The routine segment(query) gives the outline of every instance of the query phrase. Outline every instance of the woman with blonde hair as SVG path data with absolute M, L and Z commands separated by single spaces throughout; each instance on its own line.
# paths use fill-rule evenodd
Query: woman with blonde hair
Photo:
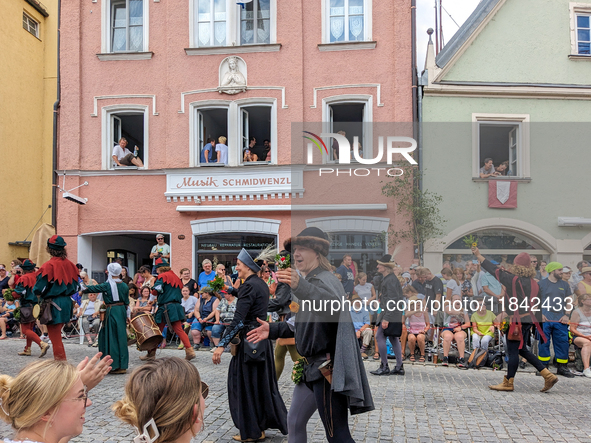
M 14 378 L 8 375 L 0 375 L 0 418 L 11 425 L 15 432 L 15 439 L 3 439 L 0 443 L 52 443 L 65 442 L 82 433 L 86 408 L 92 404 L 88 397 L 88 391 L 97 385 L 109 371 L 112 360 L 108 357 L 100 360 L 102 354 L 98 353 L 89 361 L 87 357 L 76 367 L 63 360 L 51 360 L 39 361 L 27 366 Z
M 151 361 L 134 370 L 126 384 L 124 398 L 114 404 L 112 408 L 116 416 L 124 422 L 137 428 L 141 436 L 146 437 L 146 441 L 155 443 L 166 442 L 190 442 L 203 427 L 203 416 L 205 408 L 204 399 L 208 396 L 209 387 L 201 381 L 200 375 L 196 367 L 185 360 L 175 357 L 171 357 Z

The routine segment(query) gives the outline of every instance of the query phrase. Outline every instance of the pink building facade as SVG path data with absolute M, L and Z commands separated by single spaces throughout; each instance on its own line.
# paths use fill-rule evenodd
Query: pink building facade
M 338 178 L 320 182 L 319 167 L 335 167 L 333 149 L 315 155 L 315 165 L 304 165 L 305 141 L 295 127 L 302 122 L 322 122 L 324 132 L 346 131 L 351 142 L 357 134 L 364 158 L 375 156 L 375 135 L 368 128 L 380 122 L 412 122 L 412 76 L 411 1 L 333 0 L 290 2 L 275 0 L 254 0 L 243 7 L 234 0 L 98 0 L 91 2 L 62 2 L 61 51 L 61 91 L 58 167 L 61 187 L 66 190 L 89 183 L 71 192 L 88 201 L 83 205 L 58 197 L 57 230 L 67 241 L 70 256 L 99 278 L 109 260 L 120 256 L 133 272 L 147 261 L 157 233 L 164 233 L 170 248 L 173 269 L 190 268 L 195 275 L 205 257 L 232 265 L 241 246 L 256 251 L 268 243 L 279 244 L 305 226 L 318 226 L 333 235 L 332 260 L 338 265 L 344 252 L 352 254 L 363 270 L 392 248 L 382 234 L 401 221 L 393 201 L 381 195 L 380 179 L 356 177 L 356 182 L 343 182 Z M 122 136 L 128 139 L 131 151 L 136 145 L 144 167 L 115 165 L 112 149 Z M 201 151 L 209 138 L 227 137 L 227 164 L 205 163 Z M 244 151 L 253 136 L 256 140 L 252 151 L 260 157 L 257 162 L 245 162 Z M 412 261 L 412 245 L 404 244 L 397 261 Z

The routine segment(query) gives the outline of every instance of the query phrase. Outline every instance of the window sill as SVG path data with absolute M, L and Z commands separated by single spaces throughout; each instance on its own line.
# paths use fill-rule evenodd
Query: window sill
M 528 183 L 531 182 L 531 177 L 511 177 L 503 176 L 501 177 L 491 178 L 487 178 L 473 177 L 472 180 L 474 182 L 485 182 L 498 180 L 503 181 L 516 181 L 524 183 Z
M 586 55 L 572 54 L 567 57 L 571 60 L 586 60 L 591 61 L 591 55 Z
M 318 48 L 320 52 L 336 51 L 353 50 L 360 50 L 375 49 L 377 42 L 375 41 L 363 41 L 359 42 L 350 42 L 328 43 L 318 44 Z
M 135 166 L 113 166 L 110 170 L 116 171 L 117 170 L 136 170 L 141 169 Z M 142 169 L 146 169 L 144 168 L 143 168 Z
M 257 161 L 255 162 L 244 162 L 240 165 L 243 166 L 249 166 L 266 165 L 271 164 L 271 162 L 269 161 Z
M 128 60 L 147 60 L 152 58 L 154 52 L 118 52 L 116 53 L 102 53 L 96 54 L 100 61 L 105 61 Z
M 195 55 L 234 54 L 264 52 L 278 52 L 281 48 L 281 44 L 258 44 L 254 45 L 228 46 L 193 48 L 185 48 L 186 54 L 190 56 Z

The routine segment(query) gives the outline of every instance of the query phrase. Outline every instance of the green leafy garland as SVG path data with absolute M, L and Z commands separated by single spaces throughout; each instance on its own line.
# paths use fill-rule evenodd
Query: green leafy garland
M 291 377 L 293 382 L 296 384 L 298 384 L 302 381 L 303 377 L 304 367 L 304 362 L 300 360 L 296 360 L 294 364 Z

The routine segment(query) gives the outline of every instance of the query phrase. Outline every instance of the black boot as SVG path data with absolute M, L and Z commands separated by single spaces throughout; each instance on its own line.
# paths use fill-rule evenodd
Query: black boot
M 388 375 L 390 372 L 388 364 L 384 365 L 386 366 L 381 365 L 377 370 L 369 372 L 371 373 L 371 374 L 380 376 L 383 375 Z
M 559 363 L 557 371 L 557 375 L 560 375 L 569 378 L 573 378 L 576 376 L 568 369 L 567 364 L 563 363 Z
M 399 369 L 394 368 L 391 372 L 390 370 L 390 375 L 405 375 L 405 371 L 403 365 L 402 363 Z

